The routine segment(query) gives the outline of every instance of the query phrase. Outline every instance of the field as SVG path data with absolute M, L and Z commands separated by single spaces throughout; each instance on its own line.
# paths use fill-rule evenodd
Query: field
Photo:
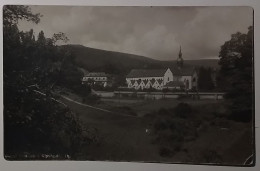
M 181 100 L 173 99 L 151 100 L 129 99 L 103 99 L 100 103 L 91 105 L 97 108 L 105 109 L 112 112 L 101 111 L 78 103 L 64 99 L 62 101 L 70 107 L 70 109 L 76 113 L 83 124 L 88 127 L 94 128 L 97 132 L 99 139 L 98 143 L 84 147 L 77 155 L 76 160 L 99 160 L 122 161 L 151 162 L 188 163 L 203 163 L 210 164 L 219 163 L 229 165 L 242 165 L 245 160 L 253 153 L 252 148 L 252 130 L 251 123 L 242 123 L 228 120 L 225 114 L 224 102 L 221 100 L 197 100 L 185 99 Z M 192 140 L 182 142 L 182 146 L 171 156 L 164 156 L 160 155 L 160 151 L 161 145 L 153 142 L 156 136 L 152 131 L 151 120 L 147 114 L 154 113 L 163 108 L 173 108 L 182 102 L 189 104 L 193 109 L 192 117 L 184 119 L 188 122 L 200 123 L 198 127 L 191 128 L 197 130 L 198 136 Z M 81 99 L 77 95 L 69 94 L 68 97 L 81 103 Z

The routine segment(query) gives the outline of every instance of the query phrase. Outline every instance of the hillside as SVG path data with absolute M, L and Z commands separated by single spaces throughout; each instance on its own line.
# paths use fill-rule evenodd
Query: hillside
M 144 68 L 154 68 L 171 67 L 175 67 L 175 61 L 161 61 L 152 59 L 147 57 L 131 54 L 116 52 L 98 49 L 91 48 L 80 45 L 65 45 L 64 47 L 71 50 L 77 65 L 89 71 L 101 71 L 116 74 L 121 73 L 125 73 L 129 72 L 133 68 L 137 69 Z M 212 59 L 190 60 L 185 60 L 184 56 L 185 64 L 186 65 L 199 67 L 200 66 L 210 67 L 214 67 L 218 68 L 218 60 Z
M 66 45 L 66 48 L 70 49 L 75 57 L 76 64 L 85 69 L 89 71 L 102 71 L 112 73 L 124 72 L 128 71 L 127 72 L 133 68 L 137 68 L 156 67 L 160 67 L 159 63 L 160 62 L 146 57 L 130 54 L 109 51 L 91 48 L 82 46 L 83 45 Z
M 208 67 L 219 68 L 218 62 L 220 61 L 217 59 L 201 59 L 199 60 L 185 60 L 185 64 L 186 63 L 190 65 L 197 66 L 204 66 Z
M 185 57 L 184 59 L 184 65 L 190 67 L 190 66 L 199 67 L 203 66 L 204 67 L 219 68 L 218 62 L 220 61 L 217 59 L 206 59 L 190 60 L 185 60 Z M 168 67 L 173 68 L 171 67 L 176 67 L 176 61 L 158 61 L 159 64 L 164 67 Z

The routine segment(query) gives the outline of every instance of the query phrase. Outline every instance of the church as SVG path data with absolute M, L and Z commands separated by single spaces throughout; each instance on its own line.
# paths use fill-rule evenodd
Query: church
M 182 57 L 182 56 L 181 46 L 180 49 L 177 60 L 176 65 L 173 67 L 158 69 L 132 69 L 128 75 L 126 77 L 127 88 L 132 89 L 141 90 L 153 88 L 159 90 L 167 89 L 172 90 L 177 89 L 181 90 L 186 90 L 197 89 L 198 81 L 198 74 L 195 68 L 195 67 L 184 65 L 184 61 Z

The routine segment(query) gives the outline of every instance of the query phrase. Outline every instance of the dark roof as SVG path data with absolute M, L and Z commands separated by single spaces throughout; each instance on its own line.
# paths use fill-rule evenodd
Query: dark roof
M 179 68 L 177 67 L 171 68 L 171 70 L 173 74 L 173 75 L 182 76 L 192 76 L 195 71 L 195 68 L 192 66 L 186 66 L 184 65 L 183 67 Z
M 91 72 L 87 74 L 84 76 L 89 77 L 106 77 L 109 75 L 104 72 Z
M 170 81 L 172 82 L 168 82 L 164 87 L 180 87 L 184 86 L 184 83 L 180 81 Z
M 149 77 L 163 77 L 167 69 L 132 69 L 128 75 L 125 77 L 130 78 L 134 78 Z

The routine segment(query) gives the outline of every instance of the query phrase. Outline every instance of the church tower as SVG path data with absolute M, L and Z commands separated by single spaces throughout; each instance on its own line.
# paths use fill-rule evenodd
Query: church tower
M 182 68 L 183 64 L 182 52 L 181 51 L 181 45 L 180 47 L 179 54 L 178 55 L 177 64 L 178 68 Z

